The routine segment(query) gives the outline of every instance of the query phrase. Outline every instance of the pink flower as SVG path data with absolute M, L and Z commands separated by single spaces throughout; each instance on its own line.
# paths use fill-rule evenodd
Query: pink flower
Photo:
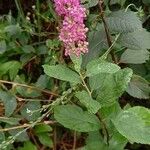
M 84 24 L 84 20 L 86 16 L 85 9 L 80 4 L 79 0 L 54 0 L 55 4 L 55 7 L 58 14 L 64 18 L 60 32 L 59 38 L 64 44 L 65 49 L 65 53 L 66 57 L 68 55 L 75 54 L 78 56 L 83 53 L 87 53 L 88 51 L 88 43 L 86 40 L 86 34 L 88 30 L 85 26 Z

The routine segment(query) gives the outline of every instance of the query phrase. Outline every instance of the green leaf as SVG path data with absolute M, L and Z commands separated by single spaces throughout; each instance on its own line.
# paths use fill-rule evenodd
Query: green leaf
M 89 132 L 89 135 L 86 141 L 86 143 L 85 150 L 108 150 L 108 146 L 105 144 L 103 139 L 99 132 Z
M 14 135 L 19 134 L 16 139 L 16 141 L 25 142 L 23 141 L 28 141 L 29 139 L 28 135 L 25 130 L 24 132 L 23 129 L 16 129 L 14 130 L 10 130 L 8 131 L 11 136 L 16 136 Z M 5 128 L 10 128 L 15 126 L 6 125 L 8 126 L 5 126 Z
M 60 106 L 56 106 L 54 110 L 54 116 L 57 121 L 65 127 L 76 131 L 82 132 L 86 132 L 95 131 L 100 129 L 100 123 L 98 119 L 95 115 L 91 114 L 90 115 L 87 111 L 83 111 L 80 107 L 72 105 L 64 105 Z
M 46 124 L 38 124 L 40 125 L 36 125 L 34 129 L 35 133 L 39 133 L 50 132 L 53 130 L 51 126 Z
M 33 101 L 35 102 L 31 101 L 33 102 L 29 102 L 26 104 L 24 106 L 21 110 L 21 113 L 22 117 L 23 117 L 30 121 L 35 121 L 39 118 L 41 113 L 40 113 L 39 109 L 41 108 L 41 105 L 39 101 Z
M 103 83 L 104 80 L 107 75 L 108 77 L 108 74 L 102 73 L 95 75 L 90 77 L 89 79 L 89 83 L 91 90 L 92 91 L 100 88 Z
M 38 79 L 36 83 L 36 87 L 43 89 L 46 89 L 51 82 L 50 79 L 51 78 L 46 75 L 41 75 Z
M 150 49 L 150 33 L 148 32 L 144 29 L 140 30 L 138 30 L 134 32 L 125 34 L 121 34 L 121 35 L 118 41 L 120 44 L 130 49 L 137 50 Z
M 142 0 L 144 4 L 150 4 L 150 1 L 148 0 Z
M 11 36 L 16 35 L 21 33 L 21 29 L 19 25 L 8 25 L 10 26 L 6 26 L 4 29 L 4 32 L 6 32 Z
M 53 66 L 45 65 L 43 66 L 44 70 L 44 71 L 48 76 L 56 78 L 61 80 L 70 82 L 78 84 L 79 83 L 81 83 L 81 80 L 78 74 L 70 69 L 63 65 L 59 65 L 61 64 Z
M 121 134 L 129 140 L 129 141 L 139 143 L 146 144 L 150 144 L 150 110 L 146 108 L 137 106 L 121 112 L 113 121 L 114 124 L 116 128 L 120 133 Z
M 5 114 L 7 117 L 11 116 L 14 111 L 15 110 L 17 106 L 17 102 L 15 97 L 10 93 L 8 92 L 0 91 L 0 99 L 4 104 L 5 110 Z
M 119 4 L 122 6 L 125 4 L 126 0 L 111 0 L 110 3 L 110 5 L 113 5 L 118 3 Z
M 22 48 L 23 52 L 26 53 L 30 53 L 28 54 L 33 53 L 35 52 L 35 48 L 34 50 L 33 46 L 29 45 L 24 45 Z
M 98 4 L 98 0 L 81 0 L 81 3 L 84 4 L 84 7 L 89 8 L 97 5 Z
M 86 68 L 87 70 L 86 74 L 88 77 L 93 76 L 100 73 L 108 73 L 112 74 L 118 71 L 120 68 L 118 65 L 108 62 L 99 60 L 100 59 L 95 59 L 97 60 L 92 60 L 94 61 L 89 62 Z
M 8 117 L 10 118 L 6 117 L 0 117 L 0 122 L 4 122 L 11 125 L 17 125 L 21 119 L 20 118 L 16 118 Z
M 88 38 L 89 46 L 89 52 L 83 56 L 83 62 L 82 66 L 85 67 L 88 63 L 89 62 L 95 59 L 96 58 L 98 58 L 101 53 L 102 55 L 102 51 L 105 47 L 106 50 L 108 47 L 106 35 L 103 25 L 101 23 L 100 28 L 101 29 L 97 29 L 99 30 L 89 32 Z
M 8 73 L 9 73 L 10 79 L 13 80 L 16 76 L 18 72 L 21 67 L 21 63 L 17 61 L 10 61 L 0 64 L 0 76 L 2 76 Z
M 96 114 L 101 107 L 100 103 L 95 100 L 92 99 L 86 91 L 80 91 L 82 92 L 77 92 L 75 95 L 79 100 L 87 109 L 90 113 Z
M 141 99 L 149 99 L 150 97 L 150 89 L 149 82 L 147 81 L 143 78 L 139 76 L 135 75 L 132 77 L 131 83 L 130 81 L 128 88 L 126 90 L 131 96 Z
M 120 10 L 118 11 L 112 12 L 111 16 L 106 19 L 108 26 L 111 32 L 123 33 L 132 32 L 136 30 L 141 30 L 142 28 L 142 24 L 140 20 L 136 15 L 134 12 L 130 11 L 125 12 L 124 10 Z
M 97 90 L 98 94 L 97 99 L 103 107 L 109 106 L 116 102 L 116 101 L 123 93 L 126 89 L 128 85 L 128 83 L 129 83 L 133 73 L 131 69 L 127 68 L 125 69 L 119 70 L 119 71 L 113 74 L 109 74 L 105 76 L 104 77 L 100 84 L 102 86 Z
M 6 50 L 7 47 L 6 42 L 7 41 L 4 40 L 0 41 L 0 54 L 3 54 Z
M 149 61 L 149 55 L 150 53 L 146 50 L 132 50 L 129 49 L 125 50 L 125 51 L 122 55 L 120 61 L 120 62 L 124 63 L 133 64 L 140 64 L 145 63 L 148 59 Z
M 49 134 L 47 133 L 42 133 L 38 134 L 39 141 L 42 142 L 40 143 L 48 147 L 53 148 L 53 142 Z
M 28 141 L 24 143 L 23 147 L 18 148 L 17 150 L 37 150 L 37 149 L 35 145 L 29 141 Z

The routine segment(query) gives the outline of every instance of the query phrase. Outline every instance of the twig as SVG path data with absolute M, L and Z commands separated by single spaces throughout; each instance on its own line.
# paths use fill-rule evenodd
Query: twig
M 99 4 L 98 2 L 100 10 L 100 16 L 101 16 L 105 31 L 107 39 L 108 46 L 111 47 L 112 43 L 111 38 L 111 36 L 109 32 L 109 29 L 106 22 L 103 10 L 102 3 L 103 5 L 103 0 L 99 0 Z M 112 60 L 115 61 L 113 62 L 117 64 L 117 60 L 115 55 L 113 51 L 110 51 L 110 53 L 112 57 Z
M 106 134 L 107 143 L 109 146 L 109 135 L 106 124 L 105 123 L 101 117 L 100 114 L 96 113 L 96 114 L 102 125 L 102 129 L 105 136 Z M 92 94 L 87 85 L 85 81 L 84 82 L 84 78 L 80 72 L 79 74 L 81 79 L 83 83 L 83 85 L 86 89 L 90 97 L 92 97 L 92 95 L 90 94 Z M 74 149 L 73 148 L 73 150 L 74 150 Z
M 13 130 L 24 128 L 30 127 L 32 125 L 30 124 L 24 124 L 22 125 L 21 125 L 13 127 L 8 128 L 0 129 L 0 132 L 4 132 L 8 131 Z M 47 121 L 45 122 L 37 123 L 37 125 L 45 123 L 46 124 L 55 124 L 57 122 L 55 121 Z
M 0 80 L 0 83 L 12 84 L 11 85 L 24 87 L 32 89 L 43 92 L 44 93 L 51 94 L 49 95 L 59 96 L 59 95 L 50 91 L 41 89 L 37 87 L 24 84 L 13 82 L 8 81 L 4 80 Z
M 91 97 L 92 92 L 91 92 L 86 84 L 86 83 L 82 74 L 83 73 L 79 73 L 80 77 L 82 81 L 82 84 L 85 88 L 90 96 Z

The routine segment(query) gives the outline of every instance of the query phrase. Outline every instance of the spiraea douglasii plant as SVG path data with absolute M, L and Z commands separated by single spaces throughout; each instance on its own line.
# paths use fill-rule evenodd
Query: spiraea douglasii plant
M 150 0 L 139 0 L 135 1 L 131 0 L 50 0 L 22 1 L 18 0 L 10 1 L 2 1 L 0 3 L 0 105 L 0 150 L 104 150 L 150 150 L 150 89 L 149 85 L 150 77 L 150 62 L 149 58 L 150 40 Z

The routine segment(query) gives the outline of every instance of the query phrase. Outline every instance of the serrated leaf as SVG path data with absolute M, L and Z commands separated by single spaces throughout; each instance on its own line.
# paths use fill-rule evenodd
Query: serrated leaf
M 130 49 L 137 50 L 150 49 L 150 33 L 143 29 L 142 30 L 138 30 L 131 33 L 123 34 L 122 33 L 118 41 L 120 44 Z
M 14 111 L 15 110 L 17 106 L 17 102 L 15 97 L 10 93 L 8 92 L 0 91 L 0 102 L 1 100 L 4 104 L 5 110 L 5 114 L 7 117 L 11 116 Z
M 121 68 L 117 65 L 109 62 L 98 60 L 100 59 L 95 59 L 97 60 L 94 60 L 88 63 L 87 68 L 86 66 L 87 71 L 86 74 L 88 77 L 93 76 L 100 73 L 109 73 L 111 74 L 116 72 Z
M 129 49 L 125 50 L 125 51 L 122 55 L 120 61 L 120 62 L 124 63 L 133 64 L 140 64 L 145 63 L 148 59 L 149 61 L 149 57 L 150 53 L 149 54 L 148 50 L 132 50 Z
M 7 41 L 4 40 L 0 41 L 0 54 L 3 54 L 6 50 L 7 47 L 6 42 Z
M 109 74 L 105 76 L 104 77 L 104 78 L 101 83 L 101 87 L 97 90 L 98 94 L 97 99 L 103 107 L 109 106 L 116 102 L 116 101 L 123 93 L 126 89 L 128 85 L 128 83 L 129 83 L 133 73 L 131 69 L 127 68 L 125 69 L 119 70 L 119 71 L 113 74 Z
M 149 99 L 150 97 L 150 87 L 148 81 L 147 81 L 143 78 L 139 76 L 135 75 L 132 77 L 131 83 L 130 81 L 128 88 L 126 90 L 131 96 L 141 99 Z
M 118 11 L 112 12 L 111 16 L 106 19 L 108 26 L 111 32 L 123 33 L 132 32 L 136 30 L 138 30 L 142 29 L 142 24 L 140 20 L 136 15 L 134 12 L 130 11 L 125 12 L 124 10 L 120 10 Z
M 146 108 L 138 106 L 137 106 L 121 112 L 113 121 L 114 124 L 117 130 L 125 137 L 130 141 L 133 142 L 145 144 L 150 144 L 150 110 Z
M 45 65 L 43 66 L 44 70 L 44 71 L 48 76 L 56 78 L 61 80 L 70 82 L 74 83 L 78 84 L 76 83 L 81 83 L 81 80 L 78 74 L 70 69 L 63 65 L 57 65 L 53 66 Z
M 29 102 L 26 104 L 24 106 L 21 110 L 21 113 L 22 117 L 26 118 L 28 121 L 35 121 L 39 118 L 41 113 L 39 112 L 41 111 L 35 111 L 41 108 L 41 105 L 39 101 L 35 102 L 37 101 L 32 102 L 34 101 L 30 102 Z
M 100 129 L 100 123 L 98 119 L 95 115 L 91 114 L 90 115 L 87 111 L 83 111 L 80 107 L 72 105 L 64 105 L 60 106 L 56 106 L 54 110 L 54 118 L 61 124 L 65 127 L 76 131 L 82 132 L 86 132 L 95 131 Z
M 80 91 L 82 92 L 77 92 L 75 95 L 79 100 L 87 109 L 90 113 L 96 114 L 101 107 L 100 103 L 95 100 L 92 99 L 86 91 Z

